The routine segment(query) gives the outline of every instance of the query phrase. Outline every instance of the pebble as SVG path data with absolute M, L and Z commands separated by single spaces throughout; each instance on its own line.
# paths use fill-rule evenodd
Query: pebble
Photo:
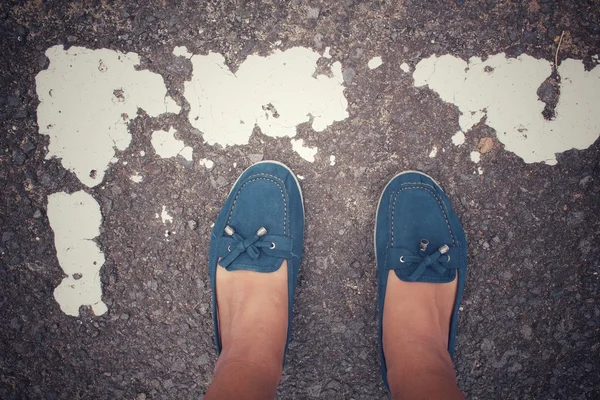
M 12 159 L 13 163 L 19 166 L 23 165 L 25 163 L 26 159 L 27 158 L 25 153 L 20 149 L 17 149 L 13 151 Z
M 493 149 L 494 145 L 494 140 L 490 137 L 484 137 L 479 140 L 478 149 L 481 154 L 485 154 L 489 152 Z
M 359 279 L 361 278 L 363 274 L 361 264 L 358 260 L 354 260 L 350 265 L 348 274 L 350 278 L 355 279 Z
M 264 155 L 259 153 L 255 153 L 253 154 L 249 154 L 248 156 L 249 160 L 253 163 L 255 163 L 259 162 L 263 160 Z
M 189 220 L 187 223 L 188 228 L 191 230 L 195 230 L 197 227 L 198 223 L 194 220 Z
M 36 144 L 30 141 L 27 141 L 22 147 L 22 151 L 26 154 L 28 154 L 32 152 L 36 148 Z
M 320 9 L 315 7 L 308 7 L 307 12 L 307 18 L 310 19 L 318 19 L 320 13 Z
M 15 233 L 10 231 L 6 231 L 8 232 L 3 232 L 1 241 L 3 242 L 3 243 L 11 240 L 15 237 Z
M 156 291 L 158 288 L 158 282 L 155 280 L 152 280 L 148 281 L 147 285 L 151 290 Z
M 42 217 L 42 212 L 40 210 L 36 210 L 33 215 L 33 218 L 38 219 Z
M 493 348 L 493 343 L 491 339 L 485 338 L 480 345 L 480 349 L 484 352 L 486 353 L 490 352 Z
M 579 186 L 583 189 L 587 188 L 589 185 L 593 180 L 593 178 L 592 177 L 588 175 L 580 180 L 579 182 Z
M 526 324 L 522 326 L 520 331 L 522 335 L 525 339 L 530 340 L 533 336 L 533 330 L 531 326 Z
M 490 248 L 490 244 L 486 241 L 485 241 L 482 246 L 483 246 L 484 249 L 488 250 Z
M 356 75 L 356 73 L 354 69 L 352 68 L 345 68 L 342 73 L 343 75 L 343 77 L 344 83 L 348 85 L 351 84 L 354 79 Z
M 501 241 L 501 239 L 497 236 L 496 236 L 491 240 L 497 244 L 499 244 Z

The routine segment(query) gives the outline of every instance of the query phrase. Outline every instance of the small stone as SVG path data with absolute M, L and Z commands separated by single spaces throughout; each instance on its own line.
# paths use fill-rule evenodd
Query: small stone
M 307 10 L 307 18 L 310 19 L 318 19 L 320 13 L 320 9 L 315 7 L 308 7 Z
M 208 365 L 210 362 L 210 358 L 208 354 L 206 353 L 202 353 L 198 358 L 199 364 L 202 365 Z
M 220 176 L 218 177 L 217 177 L 216 181 L 215 181 L 218 188 L 225 186 L 229 181 L 225 177 L 221 176 Z
M 526 324 L 521 327 L 521 331 L 520 329 L 522 335 L 525 339 L 530 340 L 533 336 L 533 330 L 531 326 Z
M 306 390 L 309 397 L 317 398 L 320 395 L 322 386 L 321 384 L 317 383 L 307 388 Z
M 585 256 L 591 252 L 592 248 L 592 244 L 590 239 L 586 238 L 583 238 L 579 243 L 578 248 L 581 253 Z M 4 240 L 4 235 L 3 237 L 3 242 Z
M 15 237 L 15 233 L 10 231 L 6 231 L 8 232 L 3 232 L 1 241 L 4 243 L 11 240 Z
M 154 291 L 156 291 L 158 288 L 158 282 L 155 280 L 151 280 L 147 282 L 148 289 L 149 288 Z
M 510 280 L 512 278 L 512 274 L 508 271 L 502 271 L 504 272 L 500 273 L 500 277 L 504 280 Z
M 194 220 L 189 220 L 187 223 L 188 228 L 191 230 L 195 230 L 197 227 L 198 223 Z
M 586 189 L 593 180 L 592 176 L 588 176 L 590 175 L 587 176 L 583 178 L 579 181 L 579 185 L 582 189 Z
M 508 372 L 510 372 L 512 373 L 520 371 L 523 368 L 521 364 L 517 362 L 508 368 Z
M 479 153 L 484 154 L 488 153 L 492 150 L 494 146 L 494 142 L 493 138 L 489 137 L 484 137 L 479 140 L 478 149 Z
M 49 59 L 44 55 L 43 55 L 38 58 L 38 64 L 41 70 L 46 69 L 49 65 Z
M 321 270 L 326 270 L 328 266 L 328 261 L 327 257 L 316 257 L 316 267 Z
M 482 245 L 484 249 L 488 250 L 490 247 L 490 245 L 486 240 Z
M 248 156 L 249 160 L 253 163 L 255 163 L 259 162 L 263 160 L 264 155 L 259 153 L 254 153 L 256 154 L 249 154 Z
M 351 84 L 354 79 L 356 75 L 356 73 L 354 69 L 352 68 L 345 68 L 342 73 L 343 77 L 344 83 L 348 85 Z
M 338 382 L 334 380 L 333 380 L 326 384 L 325 389 L 330 390 L 339 391 L 341 388 L 341 384 Z
M 499 244 L 501 241 L 501 239 L 497 236 L 496 236 L 491 240 L 497 244 Z
M 27 141 L 22 147 L 22 151 L 26 154 L 28 154 L 32 152 L 36 148 L 36 144 L 30 141 Z
M 26 159 L 27 158 L 25 153 L 20 149 L 17 149 L 13 151 L 12 159 L 13 163 L 19 166 L 21 166 L 25 163 Z
M 33 218 L 38 219 L 42 217 L 42 212 L 40 210 L 36 210 L 33 215 Z
M 144 393 L 138 393 L 135 398 L 135 400 L 146 400 L 147 398 L 146 394 Z
M 77 41 L 78 39 L 78 37 L 73 35 L 69 35 L 68 37 L 67 35 L 67 42 L 69 43 L 73 43 Z
M 123 313 L 120 317 L 120 319 L 125 321 L 129 320 L 130 316 L 128 313 Z
M 488 353 L 493 349 L 493 343 L 491 339 L 485 338 L 480 345 L 480 348 L 483 352 Z
M 353 279 L 360 279 L 363 275 L 361 263 L 357 260 L 355 260 L 350 264 L 349 271 L 349 277 Z

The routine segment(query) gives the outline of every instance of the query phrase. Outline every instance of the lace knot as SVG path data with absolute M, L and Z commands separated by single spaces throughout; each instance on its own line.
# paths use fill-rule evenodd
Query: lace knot
M 420 242 L 420 249 L 418 255 L 402 255 L 399 260 L 401 265 L 393 269 L 402 269 L 409 268 L 417 264 L 419 265 L 407 279 L 411 281 L 417 281 L 429 267 L 436 271 L 437 273 L 441 274 L 451 268 L 446 265 L 450 260 L 450 255 L 443 256 L 450 251 L 450 247 L 445 244 L 439 247 L 437 251 L 431 254 L 426 254 L 427 247 L 430 242 L 423 238 Z
M 267 233 L 266 227 L 260 227 L 254 236 L 245 239 L 234 230 L 231 226 L 227 225 L 224 229 L 225 234 L 226 234 L 234 239 L 235 243 L 234 245 L 228 247 L 229 253 L 228 255 L 220 260 L 219 264 L 227 269 L 237 257 L 244 253 L 248 254 L 248 256 L 254 260 L 258 259 L 260 255 L 260 248 L 268 247 L 273 248 L 273 243 L 261 241 L 261 237 L 265 236 Z

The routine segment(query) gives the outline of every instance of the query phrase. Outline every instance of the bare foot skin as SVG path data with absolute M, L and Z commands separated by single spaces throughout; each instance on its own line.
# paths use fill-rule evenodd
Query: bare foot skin
M 388 371 L 388 381 L 394 399 L 463 399 L 464 397 L 456 385 L 455 374 L 450 356 L 447 349 L 451 317 L 457 290 L 457 278 L 452 282 L 444 284 L 436 283 L 408 282 L 401 281 L 393 271 L 389 271 L 383 315 L 383 345 Z
M 204 399 L 273 399 L 281 376 L 287 334 L 288 318 L 288 262 L 284 260 L 282 265 L 276 272 L 264 273 L 249 271 L 228 271 L 218 265 L 217 269 L 216 290 L 220 331 L 222 344 L 222 352 L 216 363 L 213 382 Z M 231 377 L 236 377 L 233 383 Z

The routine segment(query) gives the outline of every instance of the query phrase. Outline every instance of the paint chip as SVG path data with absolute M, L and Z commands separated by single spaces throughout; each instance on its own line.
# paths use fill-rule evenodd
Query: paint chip
M 600 115 L 597 111 L 597 106 L 600 102 L 600 67 L 586 72 L 582 61 L 571 59 L 563 60 L 557 69 L 561 79 L 559 100 L 555 109 L 556 117 L 552 120 L 545 120 L 542 113 L 546 105 L 537 97 L 537 90 L 552 72 L 553 62 L 540 60 L 524 54 L 516 58 L 507 58 L 504 53 L 488 57 L 485 62 L 474 56 L 468 62 L 450 55 L 432 56 L 419 62 L 413 74 L 415 86 L 426 86 L 438 93 L 442 100 L 456 105 L 460 112 L 459 123 L 464 134 L 485 117 L 484 123 L 496 131 L 496 138 L 503 143 L 506 150 L 513 152 L 527 163 L 541 162 L 551 165 L 557 164 L 556 154 L 571 149 L 586 149 L 600 136 Z
M 433 148 L 429 154 L 430 159 L 431 158 L 435 158 L 437 154 L 438 150 L 439 149 L 435 146 L 433 146 Z
M 255 126 L 258 126 L 263 134 L 273 137 L 294 137 L 296 133 L 296 125 L 311 121 L 313 130 L 320 132 L 324 130 L 334 122 L 343 120 L 348 117 L 347 107 L 348 103 L 344 95 L 342 67 L 338 61 L 331 64 L 331 77 L 323 75 L 313 76 L 320 54 L 310 49 L 299 47 L 295 47 L 285 51 L 275 50 L 270 56 L 249 55 L 234 74 L 229 70 L 222 55 L 211 52 L 207 55 L 194 55 L 191 59 L 194 71 L 191 80 L 184 83 L 184 95 L 190 105 L 189 120 L 192 126 L 202 132 L 204 140 L 211 145 L 218 144 L 225 146 L 247 144 Z
M 208 169 L 212 169 L 214 166 L 214 162 L 211 160 L 204 158 L 199 161 L 200 165 L 201 165 Z
M 82 190 L 71 194 L 60 192 L 49 195 L 47 214 L 53 232 L 58 261 L 66 276 L 54 290 L 54 297 L 65 314 L 72 316 L 79 316 L 79 310 L 81 306 L 90 306 L 95 315 L 99 316 L 107 312 L 107 306 L 102 300 L 102 290 L 100 276 L 100 269 L 103 265 L 105 260 L 104 255 L 94 240 L 99 236 L 102 217 L 99 204 L 92 196 Z
M 130 176 L 130 180 L 134 182 L 135 183 L 141 183 L 143 180 L 143 176 L 142 176 L 137 173 L 134 175 Z
M 322 57 L 325 58 L 329 59 L 333 57 L 331 55 L 330 52 L 330 48 L 331 47 L 327 46 L 324 51 Z
M 39 72 L 36 78 L 36 90 L 40 102 L 37 111 L 39 133 L 51 137 L 46 158 L 55 157 L 61 159 L 62 166 L 73 172 L 85 186 L 94 187 L 102 182 L 105 172 L 115 153 L 115 149 L 122 151 L 129 146 L 131 139 L 127 124 L 137 116 L 138 108 L 142 109 L 152 118 L 164 113 L 179 113 L 180 107 L 169 97 L 162 76 L 149 71 L 135 69 L 140 63 L 140 57 L 134 53 L 123 53 L 106 49 L 93 50 L 74 46 L 66 50 L 59 45 L 48 48 L 46 55 L 50 61 L 48 69 Z
M 173 218 L 171 215 L 170 216 L 166 210 L 166 205 L 165 207 L 163 204 L 162 209 L 160 216 L 161 219 L 163 224 L 166 224 L 167 222 L 171 223 L 173 222 Z M 156 215 L 157 219 L 159 216 L 157 213 Z
M 189 59 L 189 58 L 193 56 L 193 54 L 189 52 L 186 46 L 176 46 L 173 51 L 173 55 L 178 56 L 184 57 Z
M 459 146 L 465 143 L 465 135 L 462 131 L 458 131 L 453 135 L 451 139 L 453 144 L 456 146 Z
M 477 151 L 472 151 L 470 154 L 470 158 L 472 162 L 477 163 L 479 163 L 481 158 L 481 154 Z
M 315 161 L 315 156 L 319 150 L 315 147 L 304 146 L 304 139 L 292 139 L 291 142 L 293 150 L 302 158 L 307 161 L 311 163 Z
M 168 158 L 181 156 L 188 161 L 192 161 L 193 157 L 193 150 L 190 146 L 185 146 L 184 142 L 175 138 L 174 136 L 176 131 L 171 127 L 168 132 L 163 130 L 159 131 L 154 131 L 151 139 L 151 143 L 157 155 L 158 155 L 162 158 Z
M 409 65 L 405 62 L 403 62 L 400 66 L 400 68 L 403 72 L 408 73 L 409 73 L 411 69 Z
M 372 59 L 368 61 L 368 68 L 372 70 L 377 68 L 383 64 L 382 58 L 378 56 L 377 57 L 373 57 Z
M 334 166 L 336 162 L 336 158 L 335 155 L 330 155 L 330 165 L 333 166 Z

